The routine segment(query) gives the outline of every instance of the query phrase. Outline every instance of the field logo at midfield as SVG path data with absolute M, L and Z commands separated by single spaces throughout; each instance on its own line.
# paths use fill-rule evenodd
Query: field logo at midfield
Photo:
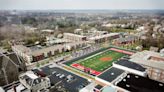
M 132 52 L 127 51 L 114 48 L 110 48 L 109 50 L 111 50 L 122 53 L 130 55 L 135 54 Z
M 103 57 L 98 60 L 105 62 L 112 61 L 113 60 L 112 57 Z

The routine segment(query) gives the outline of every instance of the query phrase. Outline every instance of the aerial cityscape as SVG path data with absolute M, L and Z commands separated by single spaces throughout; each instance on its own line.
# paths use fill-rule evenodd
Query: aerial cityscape
M 164 0 L 86 0 L 10 0 L 0 0 L 0 92 L 164 92 Z

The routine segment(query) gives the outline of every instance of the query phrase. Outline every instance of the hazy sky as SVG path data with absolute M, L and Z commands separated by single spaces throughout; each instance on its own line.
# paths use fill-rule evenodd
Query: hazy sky
M 0 9 L 20 9 L 29 10 L 38 9 L 42 10 L 53 9 L 51 10 L 60 9 L 164 9 L 164 0 L 0 0 Z

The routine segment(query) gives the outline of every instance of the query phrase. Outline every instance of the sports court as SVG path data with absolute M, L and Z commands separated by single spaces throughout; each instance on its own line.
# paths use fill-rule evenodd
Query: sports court
M 69 65 L 71 66 L 78 69 L 91 74 L 97 75 L 102 74 L 100 73 L 112 66 L 112 63 L 117 61 L 119 59 L 124 56 L 134 54 L 131 52 L 115 48 L 110 48 L 106 50 L 100 52 L 84 58 L 80 59 L 76 61 Z

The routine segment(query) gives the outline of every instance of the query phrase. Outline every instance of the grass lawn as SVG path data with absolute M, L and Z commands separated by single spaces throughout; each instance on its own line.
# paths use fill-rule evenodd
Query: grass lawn
M 74 63 L 77 63 L 88 68 L 90 68 L 97 71 L 101 72 L 110 67 L 111 65 L 112 67 L 112 62 L 113 62 L 126 55 L 126 54 L 121 53 L 109 50 L 106 51 L 101 53 L 101 52 L 97 54 L 92 55 L 83 59 L 79 60 L 76 62 Z

